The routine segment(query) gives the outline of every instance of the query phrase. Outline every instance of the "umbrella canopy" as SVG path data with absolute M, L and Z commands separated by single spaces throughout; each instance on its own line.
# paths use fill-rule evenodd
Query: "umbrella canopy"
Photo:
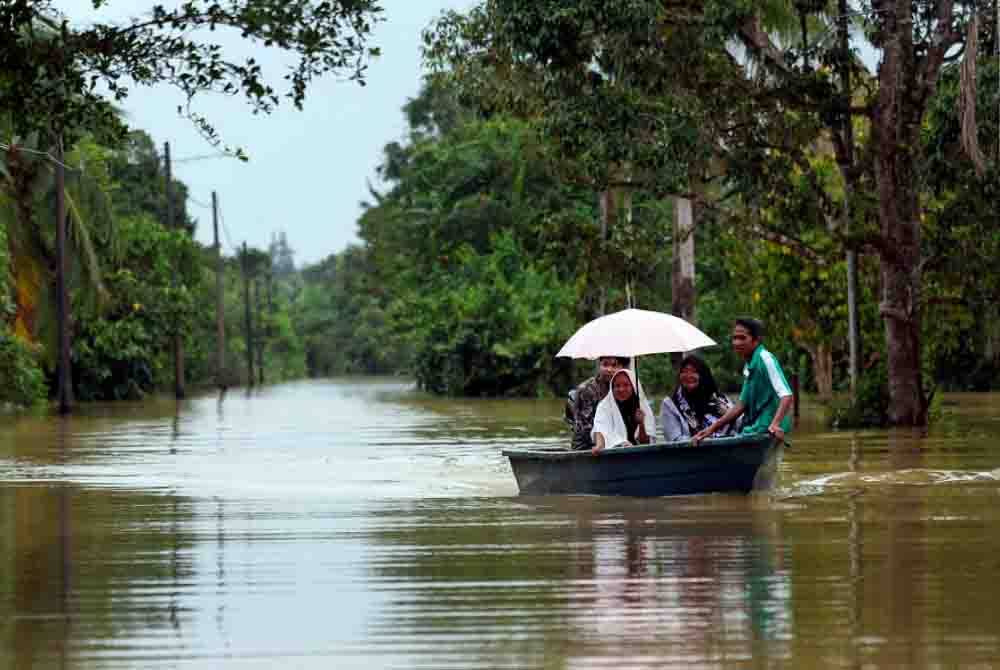
M 566 343 L 558 353 L 556 357 L 588 358 L 592 359 L 607 355 L 614 356 L 636 356 L 648 354 L 689 351 L 717 343 L 686 320 L 664 313 L 631 308 L 598 318 L 582 326 Z

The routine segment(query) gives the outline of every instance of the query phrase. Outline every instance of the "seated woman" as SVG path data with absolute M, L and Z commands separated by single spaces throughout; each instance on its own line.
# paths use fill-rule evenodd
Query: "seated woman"
M 655 434 L 655 421 L 652 411 L 640 385 L 631 369 L 626 368 L 618 371 L 612 377 L 608 394 L 601 400 L 597 407 L 591 437 L 595 445 L 591 452 L 596 455 L 605 448 L 651 443 Z
M 688 439 L 693 435 L 717 421 L 732 405 L 731 401 L 723 394 L 719 392 L 713 376 L 707 364 L 697 356 L 689 355 L 682 359 L 679 372 L 679 383 L 674 392 L 662 401 L 660 416 L 660 423 L 664 441 L 670 442 Z M 737 428 L 730 426 L 727 430 L 717 433 L 714 437 L 723 437 L 735 433 Z

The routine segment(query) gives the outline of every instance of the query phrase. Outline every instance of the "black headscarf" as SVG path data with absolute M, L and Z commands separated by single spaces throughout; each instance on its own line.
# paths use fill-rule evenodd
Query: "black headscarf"
M 701 358 L 693 354 L 689 354 L 683 358 L 678 368 L 678 372 L 687 366 L 694 367 L 699 376 L 699 385 L 693 392 L 689 392 L 679 383 L 674 393 L 675 397 L 681 393 L 689 405 L 701 420 L 714 410 L 713 403 L 715 397 L 718 393 L 718 387 L 709 367 Z
M 638 390 L 629 375 L 624 372 L 624 370 L 620 370 L 613 375 L 611 379 L 611 392 L 620 412 L 625 424 L 629 441 L 635 444 L 637 439 L 636 434 L 638 423 L 635 417 L 636 411 L 639 407 L 639 399 Z M 613 387 L 615 378 L 620 374 L 624 374 L 632 386 L 632 395 L 624 401 L 619 401 L 614 395 Z

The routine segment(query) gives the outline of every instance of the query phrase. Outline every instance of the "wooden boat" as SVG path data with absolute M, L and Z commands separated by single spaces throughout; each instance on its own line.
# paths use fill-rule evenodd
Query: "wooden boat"
M 769 488 L 774 479 L 782 448 L 772 444 L 770 434 L 707 439 L 697 446 L 685 441 L 605 449 L 596 457 L 589 451 L 575 451 L 559 448 L 523 449 L 512 448 L 502 451 L 509 460 L 522 495 L 569 494 L 621 495 L 630 496 L 662 496 L 718 492 L 748 493 L 756 488 Z

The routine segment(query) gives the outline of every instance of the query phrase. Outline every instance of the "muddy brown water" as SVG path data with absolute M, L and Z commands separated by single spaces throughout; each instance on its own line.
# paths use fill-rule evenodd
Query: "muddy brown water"
M 830 432 L 808 402 L 774 491 L 747 497 L 716 495 L 644 500 L 577 496 L 521 498 L 500 449 L 517 445 L 554 445 L 564 441 L 558 400 L 455 401 L 421 397 L 405 381 L 338 378 L 200 398 L 85 407 L 73 418 L 0 416 L 0 668 L 741 668 L 1000 667 L 1000 394 L 946 395 L 943 417 L 925 437 L 908 432 Z

